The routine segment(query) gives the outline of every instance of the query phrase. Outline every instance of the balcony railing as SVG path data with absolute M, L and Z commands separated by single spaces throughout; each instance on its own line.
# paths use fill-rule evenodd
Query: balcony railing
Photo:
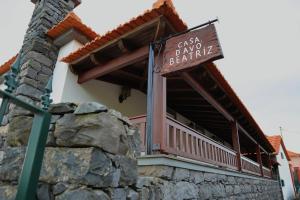
M 263 175 L 266 177 L 271 178 L 272 177 L 271 170 L 270 169 L 263 166 Z
M 241 157 L 242 163 L 242 170 L 245 172 L 251 173 L 256 175 L 260 175 L 261 173 L 260 169 L 260 165 L 254 161 L 243 156 Z
M 166 135 L 161 138 L 165 141 L 161 141 L 160 150 L 161 153 L 170 154 L 187 158 L 191 159 L 234 170 L 238 170 L 237 157 L 237 153 L 233 150 L 215 141 L 195 130 L 181 123 L 174 119 L 167 117 L 166 122 L 166 130 L 161 133 Z M 259 164 L 243 156 L 241 156 L 242 171 L 248 173 L 261 176 L 260 166 Z M 145 150 L 146 140 L 146 115 L 134 117 L 130 120 L 140 129 L 141 141 L 142 141 L 141 146 L 142 150 Z M 270 169 L 263 167 L 263 174 L 267 177 L 271 178 L 271 173 Z

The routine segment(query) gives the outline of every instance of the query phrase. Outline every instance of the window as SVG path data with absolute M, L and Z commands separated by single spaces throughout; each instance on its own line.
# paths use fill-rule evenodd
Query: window
M 284 180 L 281 179 L 281 186 L 284 187 L 285 185 Z
M 284 155 L 282 151 L 281 154 L 281 158 L 284 159 Z

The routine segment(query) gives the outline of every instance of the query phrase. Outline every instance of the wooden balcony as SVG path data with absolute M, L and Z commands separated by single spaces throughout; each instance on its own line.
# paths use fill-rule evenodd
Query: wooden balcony
M 201 133 L 185 125 L 174 119 L 167 117 L 166 122 L 166 131 L 160 132 L 163 134 L 160 138 L 161 141 L 159 147 L 156 151 L 163 154 L 169 154 L 182 157 L 191 159 L 203 162 L 216 166 L 238 171 L 238 164 L 237 153 L 233 150 L 215 141 Z M 264 177 L 271 178 L 271 170 L 263 166 L 262 167 L 256 162 L 244 156 L 241 156 L 241 170 L 242 172 Z M 146 115 L 134 117 L 130 119 L 135 125 L 139 127 L 142 142 L 141 147 L 143 151 L 145 150 L 146 140 Z

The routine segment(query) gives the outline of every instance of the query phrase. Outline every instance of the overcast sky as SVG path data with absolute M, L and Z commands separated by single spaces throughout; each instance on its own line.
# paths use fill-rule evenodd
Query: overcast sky
M 221 22 L 216 25 L 225 58 L 216 62 L 219 68 L 266 134 L 270 135 L 279 134 L 279 126 L 283 126 L 283 136 L 287 147 L 291 150 L 300 152 L 300 22 L 300 0 L 230 0 L 226 1 L 214 0 L 174 0 L 175 7 L 183 20 L 191 27 L 218 17 Z M 87 25 L 91 26 L 96 32 L 102 34 L 111 29 L 150 8 L 155 0 L 112 0 L 103 2 L 98 0 L 82 0 L 83 2 L 75 11 Z M 4 62 L 9 58 L 16 54 L 20 47 L 34 7 L 30 0 L 0 0 L 0 63 Z

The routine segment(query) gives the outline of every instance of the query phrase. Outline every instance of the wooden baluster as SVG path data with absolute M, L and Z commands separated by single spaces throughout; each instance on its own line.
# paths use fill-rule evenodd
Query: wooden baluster
M 195 155 L 199 157 L 199 140 L 196 136 L 194 139 L 196 140 L 194 140 L 195 142 Z
M 195 153 L 195 147 L 194 140 L 194 136 L 190 135 L 191 145 L 191 152 L 193 156 L 197 155 Z
M 202 144 L 202 140 L 200 139 L 198 139 L 198 143 L 199 147 L 198 145 L 199 152 L 199 156 L 202 157 L 203 157 L 203 153 Z
M 177 131 L 175 126 L 173 126 L 173 131 L 172 129 L 173 133 L 173 148 L 176 152 L 177 148 L 177 144 L 176 131 Z
M 184 132 L 182 131 L 180 131 L 180 150 L 183 152 L 185 152 L 184 139 Z

